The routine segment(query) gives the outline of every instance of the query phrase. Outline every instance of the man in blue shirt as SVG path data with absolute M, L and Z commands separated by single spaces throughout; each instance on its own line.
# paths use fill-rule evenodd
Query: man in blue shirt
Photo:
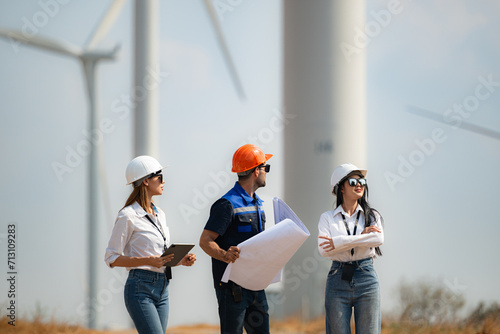
M 269 318 L 267 300 L 264 290 L 254 291 L 246 289 L 231 281 L 224 284 L 221 280 L 228 263 L 236 261 L 239 256 L 240 250 L 237 245 L 261 232 L 265 229 L 265 215 L 262 205 L 262 200 L 254 193 L 257 189 L 266 185 L 266 176 L 271 166 L 264 163 L 272 157 L 272 154 L 264 154 L 260 148 L 254 145 L 245 144 L 234 153 L 232 171 L 238 174 L 238 179 L 233 188 L 213 204 L 210 211 L 210 216 L 200 238 L 200 246 L 206 253 L 212 257 L 212 271 L 219 308 L 221 334 L 234 334 L 243 333 L 243 326 L 247 333 L 269 333 Z

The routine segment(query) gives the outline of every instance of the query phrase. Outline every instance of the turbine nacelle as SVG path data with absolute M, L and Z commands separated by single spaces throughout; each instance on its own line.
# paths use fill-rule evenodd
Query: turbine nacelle
M 85 50 L 68 42 L 55 40 L 40 36 L 35 36 L 29 37 L 19 31 L 0 28 L 0 36 L 9 39 L 14 40 L 20 43 L 44 49 L 53 52 L 68 56 L 79 58 L 83 60 L 92 60 L 96 61 L 102 59 L 112 60 L 117 58 L 116 56 L 120 49 L 120 45 L 116 45 L 112 50 Z
M 83 61 L 88 61 L 109 60 L 113 60 L 117 58 L 117 55 L 120 50 L 121 46 L 118 44 L 111 50 L 106 51 L 104 50 L 98 50 L 86 52 L 82 53 L 79 57 Z

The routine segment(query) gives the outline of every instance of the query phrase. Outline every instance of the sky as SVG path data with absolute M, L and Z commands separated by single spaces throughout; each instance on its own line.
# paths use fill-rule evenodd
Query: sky
M 495 256 L 500 250 L 497 238 L 500 228 L 494 210 L 498 197 L 494 171 L 500 167 L 500 142 L 460 128 L 466 122 L 500 132 L 500 48 L 496 36 L 500 29 L 498 1 L 419 1 L 371 0 L 367 2 L 364 47 L 367 54 L 367 126 L 368 150 L 367 165 L 371 204 L 381 212 L 385 221 L 384 255 L 375 262 L 380 281 L 383 311 L 389 313 L 398 308 L 397 287 L 402 280 L 413 282 L 424 279 L 436 281 L 454 293 L 464 295 L 469 310 L 480 301 L 500 301 L 500 289 L 493 288 L 500 270 Z M 229 171 L 232 154 L 242 143 L 253 142 L 274 155 L 267 186 L 258 193 L 266 202 L 266 212 L 272 212 L 271 198 L 283 195 L 282 128 L 273 126 L 282 119 L 282 1 L 217 1 L 226 10 L 218 14 L 247 97 L 241 101 L 232 83 L 202 1 L 164 1 L 160 4 L 159 162 L 168 165 L 164 195 L 155 200 L 166 213 L 172 241 L 197 243 L 212 203 L 231 187 L 236 178 Z M 3 219 L 0 224 L 0 263 L 7 263 L 8 225 L 16 225 L 16 302 L 18 317 L 36 317 L 85 324 L 87 297 L 87 215 L 86 211 L 88 115 L 81 65 L 74 59 L 0 39 L 0 151 L 4 157 L 0 166 Z M 100 108 L 103 161 L 99 237 L 100 250 L 103 256 L 115 217 L 130 192 L 124 177 L 125 166 L 133 157 L 133 114 L 127 99 L 133 86 L 132 1 L 127 2 L 111 30 L 97 47 L 107 50 L 120 43 L 119 59 L 99 64 L 99 102 Z M 0 0 L 0 27 L 84 45 L 110 2 L 97 1 L 28 0 L 21 2 Z M 198 262 L 191 268 L 175 268 L 171 288 L 170 326 L 200 322 L 217 323 L 217 309 L 210 271 L 210 260 L 197 245 Z M 103 328 L 123 328 L 131 325 L 122 300 L 126 270 L 106 268 L 103 260 L 99 265 L 99 325 Z M 443 115 L 444 124 L 408 112 L 414 106 Z M 1 315 L 6 312 L 8 284 L 0 279 Z M 69 165 L 69 171 L 61 174 L 53 168 L 59 164 Z M 185 296 L 198 296 L 195 303 Z

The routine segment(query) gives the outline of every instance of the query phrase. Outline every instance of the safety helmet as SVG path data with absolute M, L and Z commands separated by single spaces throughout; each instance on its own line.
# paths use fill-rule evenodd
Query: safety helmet
M 232 165 L 232 172 L 239 173 L 249 170 L 262 164 L 268 160 L 274 155 L 270 154 L 265 154 L 258 146 L 251 144 L 246 144 L 237 149 L 233 156 Z
M 126 175 L 127 185 L 128 185 L 149 175 L 155 173 L 162 170 L 168 166 L 162 167 L 161 165 L 156 159 L 150 156 L 142 155 L 144 156 L 139 156 L 130 161 L 126 168 Z
M 360 172 L 363 177 L 365 177 L 367 173 L 367 170 L 363 170 L 352 164 L 348 163 L 344 163 L 335 168 L 335 169 L 332 174 L 331 179 L 332 191 L 335 195 L 337 192 L 335 188 L 337 186 L 338 186 L 340 181 L 341 181 L 347 176 L 353 172 L 356 171 Z

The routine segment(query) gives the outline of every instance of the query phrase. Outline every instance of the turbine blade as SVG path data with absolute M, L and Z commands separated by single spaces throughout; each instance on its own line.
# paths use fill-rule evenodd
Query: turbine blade
M 0 36 L 9 39 L 15 40 L 19 42 L 42 48 L 50 51 L 76 57 L 80 57 L 82 53 L 81 49 L 67 42 L 63 41 L 58 41 L 38 36 L 27 37 L 23 33 L 16 31 L 0 28 Z
M 408 111 L 413 114 L 431 119 L 442 123 L 469 131 L 478 134 L 492 138 L 500 141 L 500 132 L 485 128 L 462 120 L 458 125 L 450 124 L 450 122 L 446 122 L 443 118 L 443 116 L 437 113 L 427 110 L 412 106 L 408 106 Z
M 119 14 L 120 13 L 125 2 L 125 0 L 114 0 L 102 18 L 99 24 L 94 31 L 90 36 L 88 41 L 87 41 L 85 49 L 88 50 L 95 48 L 95 47 L 108 32 L 115 22 Z
M 211 0 L 203 0 L 206 6 L 213 25 L 215 30 L 218 42 L 222 52 L 231 77 L 236 90 L 238 94 L 241 99 L 245 99 L 245 94 L 239 77 L 237 73 L 236 68 L 233 61 L 223 34 L 222 28 L 218 19 L 215 9 Z

